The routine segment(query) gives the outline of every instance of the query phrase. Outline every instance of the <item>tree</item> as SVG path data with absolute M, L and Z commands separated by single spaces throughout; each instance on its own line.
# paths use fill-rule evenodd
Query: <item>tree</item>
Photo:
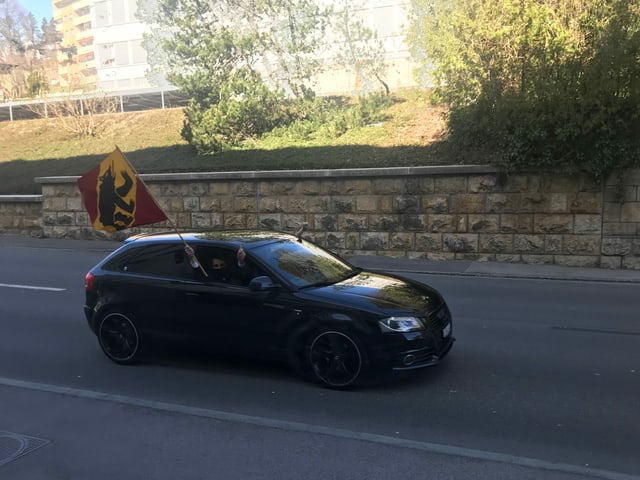
M 286 115 L 284 109 L 273 108 L 271 113 L 265 111 L 264 106 L 275 106 L 285 104 L 287 95 L 297 98 L 306 98 L 313 94 L 308 81 L 320 67 L 313 54 L 318 47 L 326 21 L 321 8 L 309 0 L 148 0 L 139 2 L 138 10 L 141 20 L 156 27 L 145 38 L 147 47 L 154 46 L 161 49 L 150 54 L 149 59 L 157 69 L 164 70 L 170 82 L 179 87 L 191 100 L 187 108 L 183 136 L 202 153 L 209 153 L 237 145 L 241 140 L 272 130 Z M 267 114 L 259 120 L 254 111 Z
M 4 80 L 2 88 L 10 93 L 10 97 L 35 96 L 39 95 L 48 89 L 48 73 L 56 66 L 52 64 L 51 59 L 55 59 L 56 35 L 53 20 L 47 22 L 44 18 L 40 27 L 33 14 L 27 12 L 14 0 L 9 0 L 0 5 L 0 61 L 10 73 Z
M 377 80 L 383 87 L 387 96 L 390 92 L 389 87 L 383 78 L 387 67 L 385 60 L 385 50 L 382 42 L 377 39 L 375 32 L 365 26 L 358 14 L 363 5 L 356 4 L 350 0 L 343 0 L 337 7 L 332 16 L 334 21 L 333 29 L 338 35 L 337 43 L 341 46 L 336 55 L 336 62 L 348 70 L 353 70 L 362 81 L 365 87 L 365 93 L 370 93 L 373 89 L 373 79 Z
M 451 141 L 489 149 L 499 153 L 497 164 L 507 169 L 535 168 L 569 173 L 584 172 L 596 179 L 603 179 L 614 170 L 636 164 L 640 161 L 640 117 L 636 114 L 640 100 L 640 5 L 624 0 L 461 0 L 413 0 L 408 39 L 413 53 L 421 63 L 421 75 L 429 74 L 434 83 L 434 99 L 450 106 L 449 127 Z

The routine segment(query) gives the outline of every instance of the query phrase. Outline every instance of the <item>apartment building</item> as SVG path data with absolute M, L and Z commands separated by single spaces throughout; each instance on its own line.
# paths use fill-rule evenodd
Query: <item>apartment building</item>
M 71 91 L 91 91 L 95 89 L 96 79 L 96 70 L 93 32 L 91 18 L 91 0 L 53 0 L 53 17 L 57 28 L 62 37 L 62 41 L 58 53 L 58 63 L 59 85 L 61 89 Z
M 136 19 L 137 0 L 53 0 L 53 17 L 63 38 L 59 59 L 60 84 L 62 88 L 86 92 L 93 91 L 115 92 L 169 86 L 164 79 L 154 78 L 153 86 L 146 75 L 148 70 L 147 54 L 142 45 L 142 36 L 148 27 Z M 385 48 L 388 68 L 384 80 L 390 88 L 414 86 L 413 63 L 405 41 L 405 32 L 408 21 L 409 0 L 363 0 L 363 8 L 356 13 L 367 27 L 376 31 Z M 315 79 L 316 91 L 320 94 L 332 94 L 361 91 L 365 87 L 356 72 L 343 69 L 331 64 L 330 56 L 340 45 L 336 44 L 331 48 L 324 49 L 326 70 Z

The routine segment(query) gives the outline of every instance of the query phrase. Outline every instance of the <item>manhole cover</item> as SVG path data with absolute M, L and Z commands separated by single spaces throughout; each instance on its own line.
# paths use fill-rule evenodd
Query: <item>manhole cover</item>
M 4 465 L 49 443 L 49 441 L 47 440 L 37 438 L 10 432 L 0 431 L 0 466 Z

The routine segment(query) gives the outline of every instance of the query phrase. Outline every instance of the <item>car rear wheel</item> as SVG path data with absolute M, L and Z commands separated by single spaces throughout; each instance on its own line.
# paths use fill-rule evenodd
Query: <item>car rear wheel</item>
M 359 341 L 354 335 L 336 330 L 321 330 L 311 336 L 308 344 L 307 359 L 313 377 L 327 387 L 338 389 L 352 387 L 365 372 L 367 363 L 366 354 Z
M 114 362 L 120 364 L 132 364 L 137 360 L 140 350 L 140 336 L 132 320 L 123 314 L 113 312 L 104 316 L 100 323 L 98 330 L 98 338 L 100 346 L 104 353 Z

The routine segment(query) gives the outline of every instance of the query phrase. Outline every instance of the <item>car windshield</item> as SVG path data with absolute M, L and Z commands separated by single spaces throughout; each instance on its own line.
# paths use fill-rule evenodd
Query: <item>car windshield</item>
M 266 263 L 284 279 L 299 288 L 334 284 L 354 275 L 358 272 L 353 267 L 314 244 L 301 240 L 300 242 L 292 241 L 282 241 L 262 246 L 254 250 L 254 253 Z

